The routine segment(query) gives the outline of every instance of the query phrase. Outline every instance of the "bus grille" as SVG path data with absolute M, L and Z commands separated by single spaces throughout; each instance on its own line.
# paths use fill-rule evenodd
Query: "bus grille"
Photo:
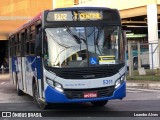
M 67 97 L 67 98 L 72 99 L 83 99 L 84 98 L 83 94 L 89 92 L 97 92 L 97 98 L 107 97 L 112 96 L 112 95 L 114 91 L 114 86 L 110 86 L 108 87 L 99 88 L 89 89 L 64 89 L 64 92 Z
M 93 79 L 98 78 L 109 77 L 114 75 L 118 73 L 121 68 L 125 66 L 124 65 L 122 62 L 122 64 L 114 65 L 106 66 L 108 65 L 104 66 L 89 67 L 79 68 L 49 68 L 49 70 L 53 72 L 58 76 L 65 79 Z
M 79 70 L 71 71 L 73 70 L 69 71 L 63 71 L 62 74 L 61 73 L 59 77 L 61 77 L 65 79 L 85 79 L 100 78 L 107 77 L 115 75 L 117 72 L 118 71 L 103 69 L 94 69 L 90 70 Z

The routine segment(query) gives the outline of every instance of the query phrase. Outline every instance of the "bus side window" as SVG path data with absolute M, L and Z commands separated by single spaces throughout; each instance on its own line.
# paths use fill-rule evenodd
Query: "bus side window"
M 25 52 L 25 31 L 22 31 L 20 35 L 21 35 L 21 49 L 20 47 L 21 51 L 21 56 L 24 56 Z
M 14 36 L 10 39 L 12 39 L 11 42 L 11 52 L 10 52 L 12 57 L 13 56 L 16 54 L 14 54 L 15 52 L 14 53 L 15 49 L 14 45 L 15 41 L 15 36 Z
M 37 26 L 36 30 L 35 41 L 35 51 L 36 55 L 41 56 L 42 44 L 42 30 L 40 26 L 41 25 Z
M 35 32 L 35 26 L 33 26 L 35 25 L 31 26 L 30 33 L 30 40 L 29 44 L 30 50 L 30 54 L 33 55 L 35 54 L 35 45 L 36 33 L 35 34 L 36 30 Z
M 20 56 L 20 41 L 19 36 L 20 38 L 19 32 L 16 36 L 15 51 L 15 55 L 18 56 Z
M 25 55 L 29 55 L 29 39 L 28 35 L 29 33 L 29 29 L 26 30 L 26 34 L 25 47 Z

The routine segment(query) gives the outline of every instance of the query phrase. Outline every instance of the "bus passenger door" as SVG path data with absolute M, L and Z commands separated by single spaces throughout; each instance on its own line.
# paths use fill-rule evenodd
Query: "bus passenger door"
M 24 89 L 23 84 L 23 78 L 22 71 L 23 73 L 22 62 L 22 58 L 21 57 L 17 57 L 17 63 L 16 61 L 17 66 L 16 64 L 16 72 L 17 70 L 16 74 L 17 72 L 16 79 L 18 83 L 17 83 L 20 90 L 23 90 Z
M 35 71 L 36 57 L 32 56 L 29 56 L 25 57 L 25 62 L 24 60 L 25 64 L 25 71 L 24 72 L 26 73 L 24 73 L 26 90 L 29 95 L 32 95 L 32 82 L 33 78 L 35 75 Z
M 26 77 L 26 74 L 25 76 L 26 70 L 26 66 L 25 57 L 22 57 L 22 72 L 23 84 L 23 88 L 24 92 L 27 92 Z
M 42 29 L 39 27 L 41 26 L 37 27 L 36 37 L 35 41 L 36 39 L 35 43 L 35 47 L 36 61 L 36 68 L 37 72 L 36 70 L 37 74 L 37 82 L 39 94 L 40 99 L 43 98 L 43 91 L 44 87 L 43 74 L 42 70 L 43 71 L 42 65 L 43 67 L 42 62 L 42 57 L 41 59 L 42 53 Z
M 26 66 L 26 59 L 25 61 L 26 57 L 25 58 L 26 54 L 25 50 L 26 46 L 27 36 L 27 31 L 25 30 L 26 31 L 22 31 L 21 35 L 20 33 L 21 43 L 21 68 L 22 72 L 21 70 L 22 81 L 22 85 L 23 89 L 22 89 L 26 94 L 27 92 L 26 77 L 25 78 Z

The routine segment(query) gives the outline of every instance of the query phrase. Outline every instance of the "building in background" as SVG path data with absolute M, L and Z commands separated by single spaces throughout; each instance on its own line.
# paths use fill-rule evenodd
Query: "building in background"
M 122 24 L 128 35 L 127 34 L 128 40 L 129 40 L 133 43 L 139 42 L 143 42 L 147 43 L 152 44 L 152 46 L 148 46 L 149 52 L 150 53 L 152 53 L 154 50 L 153 56 L 150 56 L 150 62 L 154 63 L 154 65 L 149 67 L 159 68 L 160 66 L 160 56 L 159 52 L 160 46 L 157 50 L 158 43 L 160 40 L 158 36 L 158 31 L 160 31 L 160 24 L 157 22 L 160 21 L 160 0 L 114 0 L 70 0 L 70 4 L 68 4 L 68 0 L 57 0 L 53 0 L 54 5 L 52 6 L 55 8 L 63 7 L 68 6 L 66 7 L 73 6 L 93 6 L 106 7 L 119 9 L 122 20 Z M 61 4 L 62 2 L 63 1 L 63 4 Z M 152 57 L 152 61 L 151 59 Z
M 53 0 L 0 0 L 0 68 L 6 57 L 7 59 L 8 55 L 8 34 L 13 31 L 19 26 L 23 24 L 29 20 L 31 18 L 37 14 L 45 9 L 52 9 L 53 6 L 52 1 Z
M 0 40 L 7 40 L 8 38 L 8 33 L 12 31 L 16 28 L 24 23 L 37 14 L 45 9 L 52 9 L 52 0 L 19 0 L 1 0 L 0 3 L 0 27 L 1 25 L 0 34 Z

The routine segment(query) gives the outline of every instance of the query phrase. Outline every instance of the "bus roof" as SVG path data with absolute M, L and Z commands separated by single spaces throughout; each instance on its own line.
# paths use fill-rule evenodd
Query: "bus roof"
M 105 7 L 85 7 L 79 6 L 81 7 L 74 7 L 60 8 L 53 9 L 56 11 L 71 11 L 74 10 L 72 11 L 77 10 L 116 10 L 118 9 L 113 9 Z
M 36 16 L 32 18 L 24 24 L 20 26 L 14 31 L 9 34 L 9 36 L 10 36 L 25 28 L 32 25 L 33 23 L 39 20 L 41 20 L 42 14 L 42 12 L 40 13 Z
M 89 10 L 87 11 L 92 10 L 103 10 L 101 11 L 110 10 L 114 10 L 119 11 L 117 9 L 113 9 L 105 7 L 85 7 L 79 6 L 81 7 L 73 7 L 61 8 L 57 8 L 49 11 L 68 11 L 83 10 Z M 14 31 L 9 34 L 9 36 L 10 36 L 25 28 L 28 28 L 26 27 L 30 26 L 35 22 L 39 20 L 41 20 L 42 16 L 42 13 L 44 12 L 40 12 L 39 14 L 28 21 L 24 24 L 19 27 Z M 46 11 L 48 10 L 43 10 Z

